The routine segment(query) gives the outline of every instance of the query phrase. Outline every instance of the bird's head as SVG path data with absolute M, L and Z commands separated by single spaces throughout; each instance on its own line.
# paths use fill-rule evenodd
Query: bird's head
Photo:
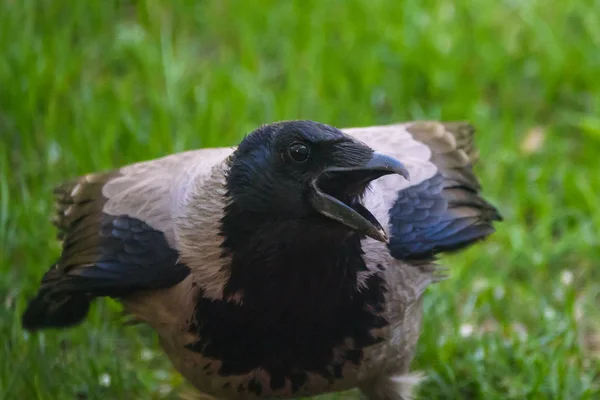
M 408 179 L 408 172 L 401 162 L 389 156 L 376 152 L 365 144 L 333 127 L 310 121 L 286 121 L 262 126 L 248 135 L 240 144 L 230 159 L 230 167 L 227 179 L 227 190 L 236 207 L 250 213 L 274 220 L 299 221 L 312 221 L 322 224 L 333 224 L 380 241 L 387 241 L 386 233 L 378 221 L 360 202 L 370 182 L 387 174 L 399 174 Z

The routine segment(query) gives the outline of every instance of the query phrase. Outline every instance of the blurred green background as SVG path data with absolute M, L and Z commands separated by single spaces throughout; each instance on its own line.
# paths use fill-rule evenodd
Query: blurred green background
M 399 1 L 368 0 L 294 1 L 132 1 L 2 0 L 0 14 L 0 399 L 177 399 L 187 388 L 158 349 L 154 335 L 148 328 L 121 326 L 118 305 L 100 300 L 86 323 L 72 330 L 29 335 L 20 328 L 20 315 L 39 280 L 60 252 L 50 220 L 52 208 L 51 188 L 67 178 L 198 147 L 235 145 L 242 136 L 262 123 L 285 119 L 313 119 L 340 127 L 360 126 L 417 119 L 470 120 L 476 127 L 482 162 L 477 167 L 487 198 L 498 205 L 506 220 L 490 240 L 466 252 L 444 259 L 452 278 L 427 290 L 424 329 L 414 366 L 430 375 L 421 392 L 422 399 L 599 399 L 600 390 L 600 166 L 600 0 L 557 1 L 517 0 Z

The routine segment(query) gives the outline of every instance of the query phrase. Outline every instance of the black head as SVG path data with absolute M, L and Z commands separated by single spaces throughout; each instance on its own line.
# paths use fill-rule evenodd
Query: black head
M 246 137 L 233 155 L 227 183 L 229 194 L 238 209 L 278 220 L 323 222 L 323 216 L 353 230 L 383 241 L 387 239 L 382 228 L 375 218 L 360 203 L 361 197 L 371 181 L 387 174 L 398 173 L 408 178 L 408 173 L 400 161 L 376 152 L 365 144 L 331 126 L 310 121 L 288 121 L 263 126 Z
M 331 126 L 311 121 L 286 121 L 262 126 L 248 135 L 240 144 L 230 160 L 230 168 L 227 180 L 227 188 L 232 201 L 237 210 L 275 220 L 296 221 L 335 222 L 334 226 L 342 226 L 382 241 L 387 240 L 384 230 L 373 216 L 360 203 L 361 196 L 371 181 L 387 174 L 398 173 L 408 179 L 408 173 L 402 164 L 395 159 L 376 152 L 365 144 Z

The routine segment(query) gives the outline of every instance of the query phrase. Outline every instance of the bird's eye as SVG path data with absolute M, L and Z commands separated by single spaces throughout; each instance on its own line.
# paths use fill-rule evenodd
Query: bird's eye
M 288 148 L 288 154 L 290 158 L 294 161 L 298 163 L 302 163 L 306 161 L 310 154 L 310 150 L 305 144 L 296 142 L 291 144 Z

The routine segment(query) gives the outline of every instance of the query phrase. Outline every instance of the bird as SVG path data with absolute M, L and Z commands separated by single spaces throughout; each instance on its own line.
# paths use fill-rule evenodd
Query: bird
M 502 217 L 498 209 L 483 197 L 481 185 L 473 169 L 479 157 L 473 125 L 467 122 L 426 120 L 344 128 L 310 120 L 285 120 L 263 124 L 243 136 L 237 146 L 189 150 L 100 172 L 86 174 L 59 184 L 54 191 L 56 209 L 53 220 L 63 252 L 41 279 L 36 294 L 29 299 L 21 320 L 25 330 L 66 329 L 83 323 L 95 298 L 108 297 L 119 300 L 128 316 L 151 327 L 174 368 L 202 394 L 215 399 L 299 398 L 357 389 L 363 397 L 373 400 L 407 400 L 415 398 L 425 375 L 411 370 L 422 326 L 425 289 L 449 277 L 438 262 L 443 253 L 459 252 L 489 237 Z

